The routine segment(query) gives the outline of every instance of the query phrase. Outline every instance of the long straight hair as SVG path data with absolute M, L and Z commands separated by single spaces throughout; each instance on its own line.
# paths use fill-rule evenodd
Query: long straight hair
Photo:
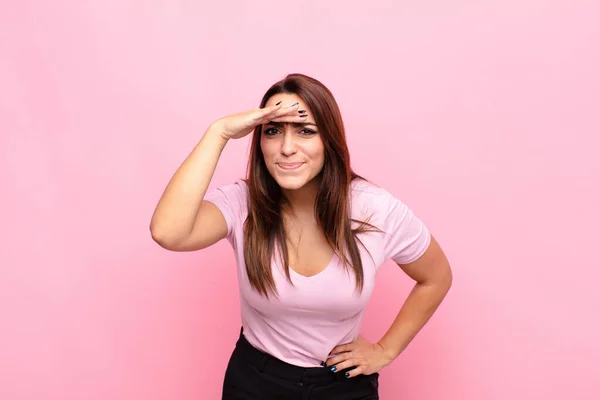
M 350 220 L 349 186 L 354 179 L 363 179 L 351 169 L 349 152 L 346 141 L 344 126 L 339 108 L 330 90 L 317 80 L 302 74 L 290 74 L 284 79 L 274 84 L 263 97 L 259 107 L 264 108 L 269 98 L 278 93 L 292 93 L 298 95 L 308 106 L 312 112 L 324 144 L 325 156 L 323 168 L 319 175 L 320 181 L 315 203 L 315 217 L 328 243 L 343 262 L 344 268 L 353 270 L 356 282 L 356 289 L 360 292 L 364 285 L 363 266 L 357 242 L 361 243 L 357 235 L 363 231 L 379 230 L 367 222 Z M 274 251 L 278 248 L 287 279 L 291 282 L 288 260 L 288 251 L 282 215 L 282 208 L 285 198 L 279 186 L 267 169 L 260 144 L 262 125 L 258 125 L 253 132 L 247 171 L 247 183 L 249 192 L 248 215 L 244 225 L 244 254 L 247 273 L 251 286 L 260 293 L 268 298 L 270 293 L 278 295 L 271 268 Z M 352 221 L 360 223 L 356 229 L 351 228 Z

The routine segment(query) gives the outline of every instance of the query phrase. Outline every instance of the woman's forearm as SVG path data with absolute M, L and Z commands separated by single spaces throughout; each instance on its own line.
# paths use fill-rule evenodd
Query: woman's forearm
M 385 352 L 391 359 L 395 359 L 407 346 L 428 321 L 439 306 L 447 293 L 451 285 L 451 276 L 440 281 L 433 283 L 416 283 L 391 326 L 384 336 L 378 343 L 383 348 Z
M 163 193 L 153 214 L 150 227 L 153 237 L 170 242 L 179 240 L 189 234 L 193 228 L 200 206 L 212 178 L 222 151 L 227 143 L 227 139 L 223 137 L 219 128 L 213 124 L 206 132 L 200 141 L 174 174 Z

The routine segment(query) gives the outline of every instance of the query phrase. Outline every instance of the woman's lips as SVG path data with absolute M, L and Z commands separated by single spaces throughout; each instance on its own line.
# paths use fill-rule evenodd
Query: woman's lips
M 283 169 L 287 170 L 291 170 L 299 168 L 300 166 L 304 164 L 303 162 L 300 162 L 296 163 L 278 163 L 279 166 Z

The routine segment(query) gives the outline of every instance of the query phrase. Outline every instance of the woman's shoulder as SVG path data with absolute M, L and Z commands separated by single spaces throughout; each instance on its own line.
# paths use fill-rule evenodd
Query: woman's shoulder
M 243 179 L 239 179 L 220 185 L 206 192 L 204 199 L 215 203 L 217 206 L 228 207 L 231 212 L 243 213 L 247 207 L 248 195 L 248 187 L 246 181 Z
M 351 213 L 352 217 L 361 220 L 367 218 L 376 223 L 382 223 L 388 213 L 390 208 L 393 204 L 394 198 L 388 191 L 372 182 L 357 177 L 351 184 L 349 193 L 351 208 Z
M 385 189 L 379 186 L 374 183 L 362 178 L 356 178 L 351 182 L 349 194 L 353 201 L 376 201 L 389 200 L 392 195 Z
M 230 182 L 219 186 L 214 189 L 215 190 L 223 192 L 229 194 L 233 194 L 242 197 L 247 196 L 248 192 L 248 187 L 247 183 L 245 179 L 240 178 Z

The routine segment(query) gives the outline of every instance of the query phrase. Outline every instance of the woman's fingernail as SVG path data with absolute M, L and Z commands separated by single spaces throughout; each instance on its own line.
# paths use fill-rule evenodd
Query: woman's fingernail
M 321 362 L 321 364 L 319 364 L 323 367 L 327 367 L 327 366 L 326 362 Z
M 298 110 L 299 113 L 306 113 L 306 110 Z
M 276 106 L 281 104 L 282 102 L 283 101 L 279 101 L 279 102 L 275 104 Z
M 305 114 L 303 115 L 299 115 L 299 117 L 303 118 L 301 117 L 306 117 L 309 115 Z
M 331 366 L 331 371 L 334 372 L 336 372 L 337 368 L 338 367 L 334 366 L 332 368 Z
M 289 107 L 293 107 L 299 105 L 299 102 L 297 102 L 293 104 Z
M 346 372 L 345 375 L 346 379 L 347 378 L 350 376 L 349 372 Z

